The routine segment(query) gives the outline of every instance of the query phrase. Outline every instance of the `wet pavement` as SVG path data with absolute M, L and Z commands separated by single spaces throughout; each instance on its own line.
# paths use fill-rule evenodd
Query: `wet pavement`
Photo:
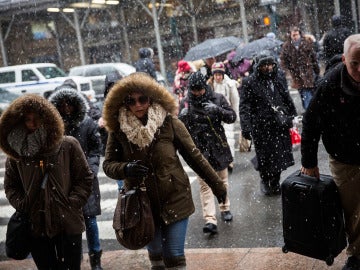
M 187 266 L 187 270 L 223 270 L 227 269 L 234 270 L 268 270 L 272 269 L 281 270 L 340 270 L 346 260 L 346 256 L 344 252 L 337 257 L 332 266 L 327 266 L 325 262 L 292 253 L 283 254 L 280 248 L 214 248 L 208 249 L 186 249 Z M 104 270 L 141 270 L 150 269 L 148 258 L 145 250 L 131 251 L 120 250 L 118 251 L 108 251 L 103 254 L 102 259 L 102 266 Z M 0 269 L 5 270 L 28 270 L 37 269 L 31 259 L 21 261 L 4 261 L 0 262 Z M 90 270 L 88 259 L 84 258 L 81 269 L 86 270 Z

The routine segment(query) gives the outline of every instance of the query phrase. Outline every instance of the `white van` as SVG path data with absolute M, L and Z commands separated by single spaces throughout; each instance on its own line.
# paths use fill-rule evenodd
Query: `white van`
M 135 67 L 125 63 L 99 63 L 97 64 L 90 64 L 81 66 L 77 66 L 70 68 L 69 72 L 69 76 L 82 76 L 86 77 L 92 81 L 92 85 L 95 92 L 97 100 L 102 100 L 103 98 L 105 87 L 105 79 L 106 75 L 113 73 L 119 73 L 120 77 L 124 77 L 136 71 Z
M 0 67 L 0 86 L 12 92 L 19 94 L 32 93 L 41 95 L 46 98 L 53 92 L 55 88 L 63 84 L 64 80 L 71 79 L 77 84 L 77 90 L 83 93 L 91 100 L 95 100 L 95 93 L 92 87 L 91 81 L 87 78 L 79 76 L 74 76 L 68 77 L 65 72 L 54 64 L 50 63 L 35 63 L 33 64 L 18 65 L 5 67 Z

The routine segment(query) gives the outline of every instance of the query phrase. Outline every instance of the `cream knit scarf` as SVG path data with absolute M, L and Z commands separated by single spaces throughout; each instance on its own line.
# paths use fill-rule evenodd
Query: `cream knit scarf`
M 130 111 L 124 106 L 119 109 L 119 116 L 118 120 L 120 124 L 120 128 L 126 135 L 129 141 L 137 145 L 141 148 L 144 148 L 149 145 L 153 141 L 155 132 L 163 123 L 167 114 L 167 113 L 163 107 L 156 103 L 153 103 L 148 110 L 148 120 L 146 125 L 144 126 L 138 118 Z

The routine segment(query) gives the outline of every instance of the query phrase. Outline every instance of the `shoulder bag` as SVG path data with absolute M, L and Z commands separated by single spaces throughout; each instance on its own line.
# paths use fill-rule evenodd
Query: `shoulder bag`
M 5 249 L 7 257 L 17 260 L 22 260 L 27 258 L 30 253 L 31 245 L 31 223 L 27 214 L 17 211 L 10 217 L 7 227 L 5 245 Z M 42 181 L 41 188 L 44 189 L 48 178 L 48 173 L 45 173 L 44 177 Z M 32 186 L 33 180 L 30 186 Z
M 119 243 L 126 248 L 133 250 L 139 249 L 144 247 L 154 238 L 155 228 L 151 207 L 144 182 L 142 182 L 139 187 L 126 191 L 123 189 L 119 192 L 118 199 L 113 218 L 113 227 L 115 231 L 116 237 Z
M 290 128 L 293 126 L 292 121 L 292 117 L 289 116 L 285 108 L 281 106 L 272 106 L 272 108 L 274 112 L 276 121 L 279 126 L 284 127 Z
M 128 249 L 135 250 L 143 248 L 154 239 L 155 229 L 155 225 L 150 202 L 144 182 L 145 178 L 141 181 L 140 185 L 132 189 L 126 191 L 123 187 L 119 193 L 117 202 L 113 218 L 113 228 L 115 231 L 116 238 L 121 245 Z M 148 151 L 151 155 L 151 150 L 154 144 L 155 138 L 150 145 Z M 160 132 L 158 131 L 155 136 Z

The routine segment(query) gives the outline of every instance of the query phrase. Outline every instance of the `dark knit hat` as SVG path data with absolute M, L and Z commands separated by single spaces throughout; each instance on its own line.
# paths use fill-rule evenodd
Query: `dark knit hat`
M 270 51 L 266 50 L 258 54 L 255 58 L 255 64 L 256 68 L 260 67 L 261 65 L 270 64 L 277 64 L 277 63 L 275 59 L 272 55 Z
M 198 90 L 205 89 L 206 87 L 206 80 L 202 73 L 200 71 L 196 71 L 198 72 L 192 73 L 189 77 L 189 89 L 192 90 Z

